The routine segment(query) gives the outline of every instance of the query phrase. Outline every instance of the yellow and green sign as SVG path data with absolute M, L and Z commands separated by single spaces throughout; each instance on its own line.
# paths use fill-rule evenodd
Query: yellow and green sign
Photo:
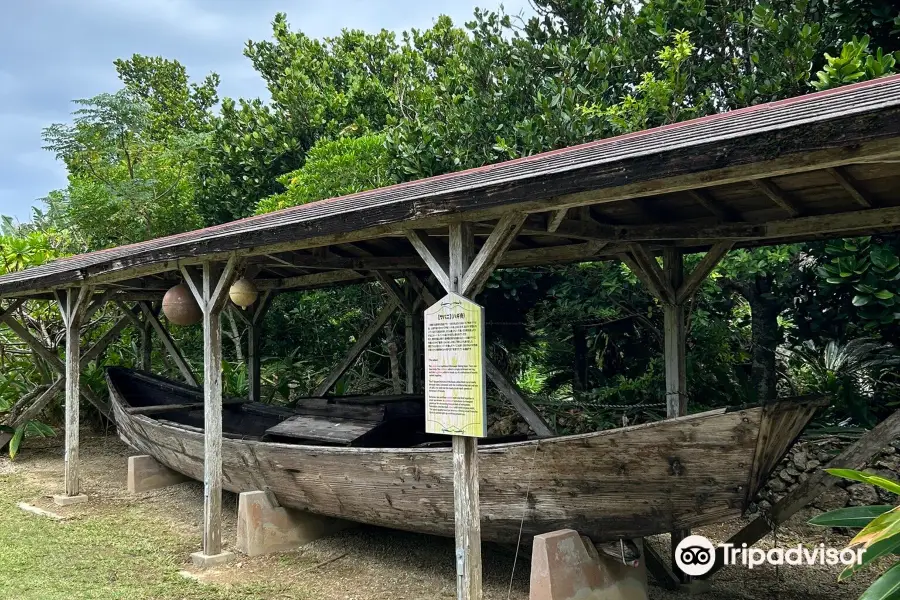
M 484 312 L 483 307 L 455 293 L 450 293 L 425 311 L 425 368 L 426 432 L 431 433 L 478 437 L 486 437 L 486 390 Z

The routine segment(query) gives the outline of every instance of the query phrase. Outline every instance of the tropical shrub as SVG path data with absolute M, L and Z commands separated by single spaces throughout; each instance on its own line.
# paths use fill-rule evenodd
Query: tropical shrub
M 862 528 L 849 544 L 848 549 L 863 550 L 861 562 L 847 567 L 839 576 L 839 581 L 845 580 L 877 559 L 896 556 L 900 551 L 900 506 L 883 505 L 850 507 L 827 512 L 810 520 L 811 524 L 830 527 Z M 860 596 L 859 600 L 895 600 L 900 597 L 900 562 L 896 562 Z M 894 494 L 900 494 L 900 483 L 873 474 L 847 469 L 826 469 L 831 475 L 876 486 Z

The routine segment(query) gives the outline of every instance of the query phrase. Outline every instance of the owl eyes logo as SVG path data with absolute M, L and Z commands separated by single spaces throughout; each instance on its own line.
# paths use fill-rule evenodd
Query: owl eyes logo
M 705 536 L 691 535 L 680 541 L 675 550 L 675 558 L 677 566 L 686 574 L 692 576 L 702 576 L 711 570 L 715 562 L 715 550 L 713 544 Z

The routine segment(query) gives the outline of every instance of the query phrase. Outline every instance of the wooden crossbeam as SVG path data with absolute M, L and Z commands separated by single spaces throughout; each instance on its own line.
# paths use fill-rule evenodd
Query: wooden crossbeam
M 35 337 L 29 332 L 27 328 L 8 313 L 0 315 L 0 320 L 5 324 L 34 352 L 59 374 L 64 376 L 66 369 L 65 365 L 56 354 L 46 347 Z M 109 405 L 100 399 L 87 387 L 82 386 L 79 393 L 106 416 L 110 415 Z
M 423 231 L 415 230 L 411 230 L 407 232 L 407 237 L 413 247 L 423 260 L 429 269 L 444 289 L 450 290 L 449 269 L 449 264 L 447 254 L 440 246 Z
M 169 332 L 160 321 L 157 315 L 148 302 L 139 302 L 138 304 L 143 315 L 145 322 L 149 324 L 156 333 L 163 345 L 166 351 L 175 363 L 182 376 L 188 384 L 196 387 L 199 385 L 199 381 L 187 361 Z M 124 311 L 129 310 L 121 303 L 120 308 Z
M 719 263 L 721 260 L 734 245 L 734 241 L 727 241 L 715 244 L 706 254 L 702 260 L 698 263 L 690 274 L 678 288 L 675 295 L 675 300 L 676 304 L 682 304 L 689 300 L 696 292 L 702 283 Z
M 716 202 L 707 190 L 699 189 L 688 190 L 688 195 L 709 212 L 715 216 L 720 222 L 739 221 L 740 219 L 731 208 Z
M 608 225 L 592 222 L 565 220 L 553 234 L 546 233 L 542 227 L 538 228 L 530 216 L 521 233 L 548 235 L 590 241 L 619 242 L 706 242 L 710 240 L 745 240 L 749 241 L 794 238 L 804 238 L 814 235 L 848 236 L 876 229 L 888 229 L 900 226 L 900 207 L 885 207 L 831 214 L 801 217 L 760 223 L 732 222 L 712 225 L 703 222 L 678 224 L 644 225 Z
M 565 219 L 569 209 L 567 207 L 562 209 L 556 210 L 551 212 L 548 217 L 546 231 L 552 233 L 556 231 Z
M 311 288 L 319 287 L 335 283 L 345 283 L 366 280 L 365 276 L 354 270 L 343 269 L 321 273 L 317 273 L 279 279 L 258 279 L 253 282 L 259 291 L 273 290 L 281 290 Z
M 524 224 L 527 216 L 523 213 L 509 213 L 501 218 L 491 234 L 465 271 L 462 282 L 459 287 L 461 295 L 468 297 L 474 297 L 480 292 L 490 275 L 499 264 L 508 247 L 515 239 Z
M 485 367 L 488 376 L 501 394 L 506 397 L 532 429 L 540 437 L 550 437 L 556 434 L 514 382 L 507 377 L 491 360 L 486 358 Z
M 363 332 L 341 361 L 316 388 L 313 393 L 314 396 L 324 396 L 356 361 L 375 336 L 398 308 L 398 303 L 391 298 L 378 314 L 373 322 Z
M 387 294 L 400 306 L 404 313 L 411 314 L 413 310 L 413 306 L 411 300 L 407 298 L 406 293 L 400 287 L 392 277 L 380 272 L 373 272 L 373 274 Z
M 665 303 L 674 303 L 674 291 L 666 280 L 655 258 L 644 248 L 637 244 L 630 244 L 627 252 L 619 254 L 620 258 L 656 298 Z
M 837 167 L 824 169 L 825 170 L 853 199 L 856 203 L 865 208 L 873 208 L 873 203 L 857 186 L 850 175 L 842 168 Z
M 800 211 L 796 206 L 793 200 L 789 198 L 788 194 L 779 188 L 769 179 L 752 179 L 752 184 L 760 191 L 775 203 L 781 207 L 792 217 L 796 217 L 800 215 Z

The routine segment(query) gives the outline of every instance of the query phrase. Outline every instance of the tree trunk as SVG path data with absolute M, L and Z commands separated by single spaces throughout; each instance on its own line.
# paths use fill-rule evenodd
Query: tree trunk
M 777 394 L 776 350 L 781 337 L 777 319 L 783 307 L 773 291 L 772 281 L 758 274 L 751 282 L 739 282 L 728 280 L 722 282 L 723 287 L 737 292 L 747 300 L 751 310 L 751 401 L 761 403 L 773 401 Z
M 750 304 L 752 316 L 751 329 L 752 359 L 751 376 L 753 384 L 754 401 L 761 403 L 768 402 L 776 398 L 776 349 L 780 340 L 780 334 L 777 319 L 780 312 L 780 307 L 778 301 L 771 298 L 764 297 L 760 294 L 752 294 L 748 300 Z

